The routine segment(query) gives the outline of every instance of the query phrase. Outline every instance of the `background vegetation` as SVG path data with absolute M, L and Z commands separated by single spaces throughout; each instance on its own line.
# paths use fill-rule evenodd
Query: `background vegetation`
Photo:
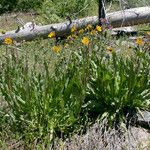
M 46 13 L 49 9 L 49 13 L 52 13 L 57 15 L 60 17 L 65 16 L 67 12 L 68 13 L 71 14 L 75 14 L 79 13 L 80 15 L 85 13 L 90 9 L 95 8 L 97 3 L 98 3 L 98 0 L 71 0 L 67 1 L 63 0 L 38 0 L 34 1 L 30 0 L 8 0 L 10 1 L 4 0 L 0 0 L 0 12 L 1 14 L 6 12 L 17 11 L 36 11 L 36 12 L 42 9 L 44 11 L 45 9 Z M 127 0 L 123 1 L 117 0 L 106 0 L 105 2 L 109 4 L 110 2 L 119 4 L 119 3 L 123 6 L 127 8 L 142 6 L 145 6 L 150 4 L 150 0 L 141 0 L 143 1 L 137 0 Z M 90 13 L 92 13 L 92 10 L 90 10 Z

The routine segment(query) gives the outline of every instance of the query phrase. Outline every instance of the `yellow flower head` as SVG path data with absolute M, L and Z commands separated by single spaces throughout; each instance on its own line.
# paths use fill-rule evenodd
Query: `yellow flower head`
M 96 29 L 97 31 L 101 32 L 102 31 L 102 27 L 98 25 L 97 24 Z
M 72 33 L 76 31 L 77 31 L 76 27 L 73 25 L 71 29 L 71 31 Z
M 96 34 L 96 30 L 92 30 L 90 33 L 91 35 L 95 35 Z
M 107 47 L 106 49 L 108 50 L 106 51 L 113 52 L 113 48 L 111 47 Z
M 61 51 L 61 47 L 59 46 L 54 46 L 53 45 L 52 50 L 57 53 Z
M 84 33 L 84 29 L 80 29 L 79 31 L 79 35 L 80 34 Z
M 84 38 L 80 41 L 85 45 L 88 46 L 90 42 L 89 38 L 85 37 L 82 37 Z
M 86 29 L 89 30 L 93 29 L 92 28 L 92 25 L 90 24 L 88 25 L 87 25 Z
M 142 38 L 137 38 L 135 42 L 137 45 L 143 45 L 143 43 L 144 43 Z
M 49 38 L 54 38 L 56 35 L 54 31 L 52 33 L 51 31 L 48 35 Z
M 5 37 L 4 43 L 8 45 L 11 45 L 13 42 L 12 38 L 8 37 L 6 39 Z

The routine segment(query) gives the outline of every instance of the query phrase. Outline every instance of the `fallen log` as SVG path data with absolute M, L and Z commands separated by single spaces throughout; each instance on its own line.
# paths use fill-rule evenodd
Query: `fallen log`
M 80 19 L 69 21 L 67 21 L 63 23 L 52 24 L 43 26 L 38 26 L 33 23 L 32 22 L 27 24 L 23 27 L 19 29 L 11 31 L 9 31 L 2 35 L 0 35 L 0 44 L 2 44 L 5 38 L 8 37 L 9 37 L 15 40 L 16 41 L 28 40 L 32 40 L 38 37 L 42 37 L 45 38 L 51 31 L 55 31 L 57 36 L 60 37 L 62 37 L 68 35 L 72 26 L 76 26 L 77 29 L 79 29 L 83 28 L 89 24 L 93 25 L 97 25 L 99 22 L 97 15 L 92 17 L 88 17 Z M 110 22 L 113 27 L 118 27 L 135 25 L 139 24 L 150 23 L 150 7 L 146 6 L 148 7 L 142 7 L 129 9 L 121 11 L 110 13 L 107 14 L 107 18 Z

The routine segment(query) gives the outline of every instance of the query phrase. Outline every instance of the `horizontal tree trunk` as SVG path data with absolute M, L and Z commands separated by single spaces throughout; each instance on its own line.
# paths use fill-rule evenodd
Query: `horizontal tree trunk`
M 88 25 L 89 24 L 93 25 L 97 25 L 99 23 L 97 15 L 92 17 L 88 17 L 80 19 L 74 20 L 71 22 L 68 21 L 63 23 L 52 24 L 43 26 L 38 26 L 31 23 L 24 27 L 17 31 L 9 31 L 2 35 L 0 35 L 0 44 L 2 44 L 5 38 L 8 37 L 9 37 L 17 41 L 26 40 L 31 40 L 38 37 L 47 37 L 47 36 L 50 32 L 55 30 L 56 31 L 56 35 L 61 37 L 64 36 L 68 35 L 70 32 L 70 30 L 73 25 L 76 26 L 77 29 L 80 29 Z M 129 26 L 134 25 L 148 23 L 150 23 L 150 7 L 140 7 L 138 8 L 134 8 L 121 11 L 119 11 L 107 14 L 107 18 L 110 22 L 113 27 Z

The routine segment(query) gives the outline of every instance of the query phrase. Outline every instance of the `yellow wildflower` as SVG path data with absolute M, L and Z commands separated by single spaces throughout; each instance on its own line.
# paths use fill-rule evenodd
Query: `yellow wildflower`
M 84 29 L 80 29 L 79 32 L 80 34 L 84 33 Z
M 92 25 L 90 24 L 88 25 L 87 25 L 86 29 L 88 30 L 92 29 Z
M 56 34 L 54 33 L 56 32 L 50 32 L 48 35 L 49 38 L 54 38 Z
M 52 50 L 57 53 L 61 51 L 61 47 L 59 46 L 54 46 L 53 45 Z
M 76 27 L 73 25 L 71 29 L 71 31 L 72 33 L 76 31 L 77 31 Z
M 6 39 L 5 37 L 4 43 L 8 45 L 11 45 L 13 42 L 12 38 L 8 37 Z
M 89 38 L 85 37 L 82 37 L 84 38 L 80 41 L 85 45 L 88 46 L 90 42 Z
M 107 47 L 106 49 L 108 50 L 106 51 L 113 52 L 113 48 L 111 47 Z
M 98 25 L 97 24 L 96 29 L 97 31 L 101 32 L 102 31 L 102 27 Z
M 143 43 L 144 43 L 142 38 L 137 38 L 135 42 L 137 45 L 143 45 Z
M 95 35 L 96 34 L 96 30 L 92 30 L 90 33 L 91 35 Z

